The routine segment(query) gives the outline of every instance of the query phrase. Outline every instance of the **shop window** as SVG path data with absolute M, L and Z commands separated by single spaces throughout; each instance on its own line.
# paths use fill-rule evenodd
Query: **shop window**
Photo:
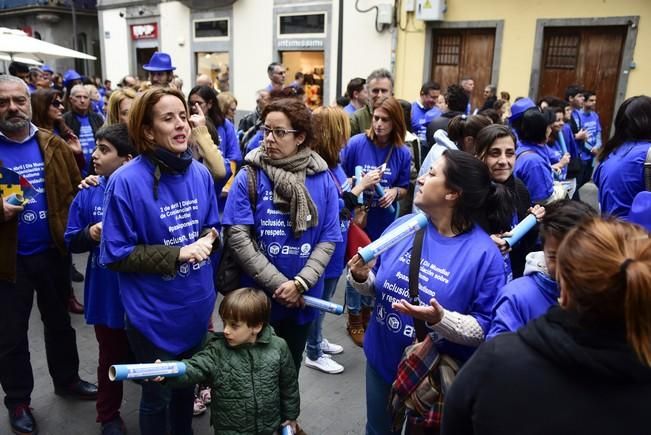
M 230 91 L 230 78 L 229 57 L 229 53 L 225 52 L 196 52 L 196 59 L 197 63 L 196 65 L 197 75 L 205 74 L 211 78 L 214 88 L 222 92 Z
M 308 106 L 312 109 L 322 106 L 323 102 L 324 69 L 325 59 L 323 51 L 283 51 L 281 54 L 281 63 L 286 67 L 287 72 L 285 85 L 295 89 L 302 97 Z M 303 83 L 301 84 L 295 80 L 296 72 L 303 72 Z
M 461 35 L 439 35 L 436 37 L 436 41 L 435 48 L 436 46 L 435 65 L 448 65 L 457 66 L 459 63 L 461 48 Z
M 229 36 L 229 19 L 212 19 L 208 20 L 194 20 L 194 39 L 227 39 Z
M 580 39 L 578 35 L 552 35 L 548 40 L 544 56 L 545 62 L 545 68 L 562 69 L 576 69 L 577 61 Z
M 325 13 L 320 13 L 316 14 L 286 15 L 279 15 L 279 31 L 280 35 L 311 34 L 325 34 Z

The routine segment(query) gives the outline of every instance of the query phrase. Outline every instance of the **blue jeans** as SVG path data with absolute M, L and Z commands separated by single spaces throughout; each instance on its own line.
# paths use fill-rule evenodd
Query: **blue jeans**
M 387 408 L 391 389 L 391 384 L 387 383 L 376 370 L 372 368 L 368 362 L 366 364 L 366 408 L 367 412 L 366 435 L 397 435 L 401 432 L 394 432 L 391 430 L 392 424 L 392 420 Z
M 193 435 L 192 425 L 194 396 L 194 386 L 171 389 L 170 387 L 157 382 L 143 382 L 140 406 L 140 434 L 145 435 L 159 435 L 168 433 L 168 420 L 171 435 Z M 202 343 L 193 349 L 180 355 L 174 355 L 157 347 L 145 337 L 127 321 L 127 336 L 137 362 L 150 363 L 157 359 L 164 360 L 179 360 L 183 358 L 188 358 L 195 352 L 200 350 Z
M 346 293 L 345 298 L 346 302 L 347 310 L 349 314 L 359 314 L 362 307 L 368 307 L 372 308 L 374 306 L 374 302 L 373 297 L 368 296 L 364 296 L 357 292 L 347 281 L 346 286 Z
M 308 358 L 315 360 L 322 356 L 321 343 L 323 339 L 322 334 L 322 326 L 325 313 L 324 311 L 320 311 L 319 315 L 311 324 L 310 329 L 308 334 L 306 351 Z M 339 278 L 326 278 L 324 282 L 324 289 L 323 300 L 330 301 L 335 292 Z

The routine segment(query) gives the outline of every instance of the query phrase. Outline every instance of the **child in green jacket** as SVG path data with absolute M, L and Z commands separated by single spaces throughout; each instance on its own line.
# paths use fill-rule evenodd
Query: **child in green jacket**
M 202 350 L 189 359 L 183 360 L 186 365 L 186 372 L 182 377 L 168 379 L 167 383 L 173 387 L 201 384 L 209 385 L 212 389 L 211 414 L 211 424 L 216 435 L 247 434 L 278 434 L 283 426 L 290 425 L 295 432 L 300 408 L 300 401 L 297 375 L 288 346 L 282 338 L 276 336 L 273 330 L 268 324 L 271 303 L 263 291 L 251 288 L 241 288 L 226 295 L 219 308 L 219 312 L 224 324 L 224 331 L 213 335 Z

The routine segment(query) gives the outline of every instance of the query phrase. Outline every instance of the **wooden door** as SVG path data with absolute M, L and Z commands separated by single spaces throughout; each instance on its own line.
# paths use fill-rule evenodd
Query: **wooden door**
M 487 85 L 491 84 L 495 38 L 495 29 L 442 29 L 434 30 L 433 39 L 432 73 L 431 79 L 441 84 L 443 89 L 452 84 L 459 84 L 462 78 L 469 77 L 474 80 L 475 86 L 471 99 L 472 108 L 480 107 L 484 103 L 483 90 Z
M 615 101 L 625 39 L 627 30 L 625 26 L 600 26 L 596 27 L 550 28 L 544 29 L 544 41 L 541 62 L 541 73 L 538 91 L 538 97 L 553 95 L 564 98 L 565 88 L 572 84 L 578 84 L 589 90 L 595 91 L 597 95 L 597 111 L 600 117 L 603 132 L 602 139 L 607 140 L 610 136 L 610 128 L 616 108 Z

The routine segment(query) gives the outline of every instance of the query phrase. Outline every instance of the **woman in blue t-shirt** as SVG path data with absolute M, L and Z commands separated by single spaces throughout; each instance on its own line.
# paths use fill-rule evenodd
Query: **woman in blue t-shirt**
M 175 360 L 191 356 L 203 343 L 216 297 L 213 284 L 213 269 L 210 257 L 219 228 L 219 218 L 213 179 L 207 169 L 193 158 L 188 146 L 190 131 L 187 108 L 183 95 L 178 91 L 167 88 L 152 88 L 136 98 L 129 114 L 129 136 L 140 155 L 113 173 L 106 188 L 99 261 L 118 273 L 120 293 L 126 316 L 126 333 L 138 363 L 158 360 Z M 192 434 L 193 388 L 171 390 L 160 383 L 147 382 L 142 385 L 140 412 L 140 430 L 143 435 L 160 435 L 168 432 L 168 420 L 173 434 Z
M 537 237 L 537 231 L 531 230 L 519 243 L 512 247 L 507 244 L 499 233 L 505 231 L 504 226 L 509 231 L 526 217 L 531 211 L 535 211 L 536 215 L 540 219 L 544 213 L 544 208 L 536 206 L 532 209 L 530 205 L 530 195 L 524 183 L 513 174 L 516 150 L 516 139 L 511 129 L 507 126 L 495 124 L 482 129 L 477 136 L 475 142 L 477 157 L 487 165 L 492 182 L 504 185 L 509 193 L 508 215 L 502 217 L 494 228 L 489 228 L 491 236 L 503 252 L 505 259 L 505 270 L 507 277 L 507 281 L 522 276 L 524 270 L 526 255 L 533 250 Z
M 383 189 L 384 195 L 380 196 L 378 188 L 374 186 L 364 192 L 364 204 L 368 209 L 367 222 L 364 230 L 372 241 L 377 239 L 382 233 L 396 218 L 397 201 L 406 195 L 409 183 L 411 156 L 408 147 L 404 145 L 407 130 L 403 110 L 396 98 L 389 97 L 379 100 L 373 112 L 371 128 L 365 132 L 353 136 L 341 153 L 342 168 L 349 177 L 354 177 L 356 166 L 361 166 L 364 173 L 375 171 L 384 166 L 385 168 L 376 184 Z M 368 323 L 373 304 L 372 298 L 362 297 L 348 285 L 346 292 L 346 301 L 348 312 L 348 332 L 355 343 L 362 346 L 364 333 Z
M 492 305 L 497 291 L 505 284 L 503 261 L 499 250 L 484 229 L 493 226 L 500 207 L 508 201 L 505 187 L 500 184 L 492 184 L 489 171 L 484 163 L 467 153 L 455 150 L 447 150 L 426 175 L 419 177 L 416 189 L 416 205 L 430 218 L 423 238 L 419 275 L 419 299 L 424 306 L 417 307 L 409 304 L 409 266 L 414 240 L 413 235 L 400 241 L 379 256 L 375 264 L 364 264 L 357 254 L 349 263 L 350 271 L 348 279 L 359 292 L 376 296 L 377 304 L 364 340 L 364 349 L 367 359 L 366 378 L 367 434 L 393 434 L 390 417 L 386 410 L 390 387 L 396 376 L 396 371 L 404 349 L 413 342 L 415 335 L 414 317 L 428 321 L 428 326 L 434 334 L 438 350 L 462 361 L 467 360 L 475 349 L 483 340 L 490 323 Z M 397 220 L 389 229 L 396 227 L 412 216 L 408 215 Z
M 594 175 L 594 181 L 599 189 L 599 202 L 602 214 L 623 217 L 627 217 L 630 211 L 633 200 L 638 193 L 645 190 L 644 171 L 644 165 L 651 141 L 651 98 L 643 95 L 629 98 L 620 106 L 615 119 L 615 132 L 609 141 L 599 150 L 598 159 L 600 163 Z
M 247 168 L 237 174 L 228 197 L 223 217 L 226 244 L 232 251 L 243 272 L 240 282 L 241 286 L 253 286 L 263 289 L 273 300 L 270 323 L 279 337 L 285 338 L 298 372 L 311 323 L 319 314 L 314 308 L 304 308 L 303 294 L 321 298 L 324 293 L 324 273 L 337 244 L 342 241 L 339 207 L 338 191 L 324 159 L 311 149 L 314 137 L 310 110 L 302 102 L 294 98 L 272 101 L 262 112 L 263 145 L 246 156 Z
M 218 147 L 223 157 L 226 172 L 226 176 L 216 181 L 216 190 L 219 196 L 219 204 L 220 212 L 223 212 L 223 208 L 235 173 L 242 162 L 242 156 L 236 131 L 231 121 L 227 119 L 222 112 L 219 104 L 217 94 L 214 89 L 208 86 L 197 86 L 191 89 L 188 98 L 188 103 L 191 113 L 197 113 L 198 108 L 202 111 L 206 118 L 208 129 L 214 142 Z

